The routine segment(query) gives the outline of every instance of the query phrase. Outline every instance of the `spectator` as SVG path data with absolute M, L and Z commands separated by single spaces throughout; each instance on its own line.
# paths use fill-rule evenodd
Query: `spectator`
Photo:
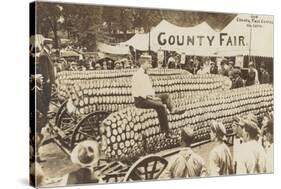
M 123 68 L 122 64 L 120 63 L 122 62 L 116 61 L 115 60 L 115 64 L 114 69 L 119 70 Z
M 228 64 L 228 72 L 232 71 L 234 69 L 234 65 L 235 65 L 234 61 L 229 61 Z
M 202 159 L 200 155 L 196 154 L 190 147 L 192 143 L 194 136 L 194 135 L 193 131 L 189 128 L 183 128 L 181 132 L 181 145 L 182 149 L 180 151 L 174 158 L 170 160 L 168 166 L 160 177 L 161 178 L 167 179 L 174 178 L 180 178 L 199 177 L 206 176 L 207 173 L 204 160 Z
M 102 63 L 102 70 L 107 70 L 107 63 L 108 62 L 104 61 Z
M 110 70 L 114 69 L 114 64 L 112 60 L 109 60 L 108 63 L 108 69 Z
M 221 62 L 219 71 L 218 71 L 220 75 L 227 76 L 228 78 L 228 69 L 227 71 L 226 66 L 227 60 L 225 59 L 224 58 Z
M 192 58 L 191 58 L 186 62 L 185 69 L 187 70 L 191 73 L 194 73 L 194 62 Z
M 236 68 L 237 69 L 232 69 L 229 73 L 229 78 L 231 79 L 232 83 L 232 87 L 231 87 L 232 89 L 239 88 L 243 87 L 244 85 L 243 79 L 242 79 L 240 75 L 241 75 L 241 71 L 240 70 Z
M 93 57 L 90 56 L 88 59 L 88 68 L 89 70 L 93 70 L 94 68 L 94 64 L 95 64 L 93 60 Z
M 168 62 L 168 68 L 173 69 L 177 68 L 176 67 L 176 62 L 174 58 L 173 57 L 169 57 Z
M 274 137 L 273 132 L 273 120 L 268 116 L 264 116 L 262 123 L 262 136 L 263 144 L 266 154 L 266 172 L 268 173 L 272 173 L 273 171 L 273 159 L 274 155 L 273 138 Z
M 233 126 L 232 124 L 234 134 L 233 149 L 233 165 L 235 173 L 236 173 L 237 167 L 237 162 L 239 157 L 241 146 L 242 145 L 244 141 L 243 140 L 243 127 L 244 123 L 242 121 L 243 118 L 241 117 L 235 117 L 234 119 Z
M 199 70 L 197 72 L 198 75 L 205 74 L 204 64 L 202 63 L 200 63 L 199 66 Z
M 210 64 L 211 64 L 210 70 L 210 74 L 218 74 L 218 70 L 217 66 L 215 62 L 211 62 Z
M 209 155 L 209 174 L 210 176 L 229 175 L 234 174 L 232 165 L 233 167 L 232 157 L 229 148 L 225 143 L 226 139 L 226 130 L 222 122 L 218 122 L 213 120 L 211 123 L 211 131 L 210 133 L 211 139 L 214 143 L 215 141 L 215 146 L 211 151 Z
M 245 120 L 241 120 L 244 122 L 243 129 L 243 139 L 245 142 L 241 147 L 240 151 L 239 152 L 239 158 L 237 162 L 237 174 L 250 174 L 265 173 L 266 169 L 266 156 L 265 151 L 262 146 L 262 145 L 258 143 L 257 139 L 260 132 L 259 128 L 255 122 L 248 119 L 243 119 Z
M 270 76 L 267 70 L 266 69 L 265 63 L 263 62 L 262 61 L 260 68 L 260 74 L 261 72 L 260 81 L 261 84 L 270 83 Z
M 204 74 L 209 74 L 210 72 L 211 64 L 210 66 L 211 62 L 210 58 L 206 58 L 208 59 L 205 61 L 203 70 Z
M 98 63 L 96 63 L 95 66 L 95 70 L 102 70 L 102 66 Z
M 93 141 L 86 140 L 76 145 L 71 154 L 71 159 L 72 163 L 80 168 L 76 171 L 69 173 L 67 180 L 67 184 L 75 184 L 94 183 L 98 183 L 101 179 L 99 175 L 93 171 L 93 167 L 97 166 L 99 159 L 99 145 L 97 142 Z
M 255 71 L 253 62 L 250 62 L 249 64 L 248 77 L 246 81 L 246 86 L 250 86 L 255 84 L 256 82 L 255 83 L 256 78 L 257 74 L 256 76 L 256 71 Z

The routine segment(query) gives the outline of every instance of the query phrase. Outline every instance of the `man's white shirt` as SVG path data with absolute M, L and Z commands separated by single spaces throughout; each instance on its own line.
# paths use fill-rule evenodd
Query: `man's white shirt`
M 135 97 L 141 97 L 145 98 L 150 95 L 153 96 L 155 96 L 155 92 L 152 86 L 152 84 L 148 75 L 146 74 L 145 73 L 143 68 L 139 68 L 135 74 L 133 75 L 132 82 L 132 96 Z

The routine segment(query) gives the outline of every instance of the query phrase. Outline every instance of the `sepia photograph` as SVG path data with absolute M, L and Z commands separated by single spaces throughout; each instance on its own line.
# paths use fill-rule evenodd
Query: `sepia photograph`
M 37 187 L 54 187 L 87 184 L 98 184 L 210 177 L 262 174 L 274 174 L 273 84 L 274 54 L 274 16 L 245 13 L 230 13 L 113 6 L 36 1 L 29 5 L 30 25 L 29 49 L 30 75 L 30 158 L 30 185 Z

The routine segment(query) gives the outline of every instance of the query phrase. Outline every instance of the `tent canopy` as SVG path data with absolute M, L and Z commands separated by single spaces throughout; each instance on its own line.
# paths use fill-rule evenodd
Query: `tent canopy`
M 221 31 L 215 31 L 205 22 L 192 27 L 180 27 L 163 20 L 148 33 L 142 34 L 136 34 L 129 40 L 120 44 L 120 46 L 132 46 L 136 49 L 146 51 L 150 49 L 156 52 L 159 50 L 164 50 L 175 51 L 189 55 L 206 56 L 226 56 L 247 55 L 254 56 L 273 57 L 273 16 L 254 16 L 247 14 L 239 14 Z
M 143 51 L 147 51 L 148 50 L 149 42 L 149 35 L 147 33 L 143 34 L 138 34 L 138 33 L 136 34 L 127 41 L 119 44 L 121 45 L 119 46 L 127 47 L 132 46 L 136 49 Z
M 219 49 L 219 54 L 223 55 L 227 54 L 231 56 L 242 55 L 258 56 L 267 57 L 273 57 L 273 16 L 255 16 L 247 14 L 239 14 L 219 33 L 221 34 L 223 33 L 229 35 L 227 36 L 232 36 L 232 43 L 235 42 L 234 36 L 239 37 L 235 39 L 238 44 L 241 36 L 244 44 L 245 45 L 221 45 Z
M 103 43 L 99 42 L 98 44 L 97 42 L 97 48 L 100 52 L 105 53 L 119 55 L 126 55 L 130 53 L 128 47 L 117 45 L 119 46 L 113 46 Z

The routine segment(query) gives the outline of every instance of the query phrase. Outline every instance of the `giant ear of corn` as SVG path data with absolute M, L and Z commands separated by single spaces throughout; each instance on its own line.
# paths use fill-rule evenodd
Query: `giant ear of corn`
M 273 90 L 272 85 L 265 84 L 219 92 L 209 93 L 198 98 L 195 96 L 191 99 L 182 98 L 175 101 L 178 108 L 186 110 L 182 115 L 168 115 L 170 130 L 175 134 L 180 136 L 180 132 L 183 127 L 191 127 L 195 134 L 194 143 L 204 141 L 209 139 L 210 127 L 210 120 L 221 120 L 224 124 L 228 133 L 232 133 L 232 125 L 234 116 L 243 116 L 249 113 L 253 113 L 260 118 L 267 112 L 273 111 Z M 101 130 L 102 140 L 102 149 L 109 160 L 131 160 L 147 153 L 152 153 L 179 146 L 179 140 L 169 140 L 165 138 L 164 133 L 160 132 L 159 122 L 156 111 L 149 109 L 141 109 L 133 107 L 129 107 L 111 114 L 103 121 Z
M 59 99 L 66 99 L 70 97 L 73 101 L 76 108 L 76 113 L 80 115 L 87 114 L 96 111 L 114 112 L 124 108 L 133 107 L 134 100 L 131 94 L 131 83 L 132 75 L 137 70 L 113 70 L 81 72 L 62 72 L 57 79 Z M 173 100 L 191 97 L 195 94 L 198 96 L 203 95 L 207 92 L 218 91 L 225 89 L 229 80 L 228 78 L 218 75 L 193 75 L 186 71 L 169 69 L 151 69 L 149 72 L 153 86 L 157 94 L 169 93 L 172 99 Z

